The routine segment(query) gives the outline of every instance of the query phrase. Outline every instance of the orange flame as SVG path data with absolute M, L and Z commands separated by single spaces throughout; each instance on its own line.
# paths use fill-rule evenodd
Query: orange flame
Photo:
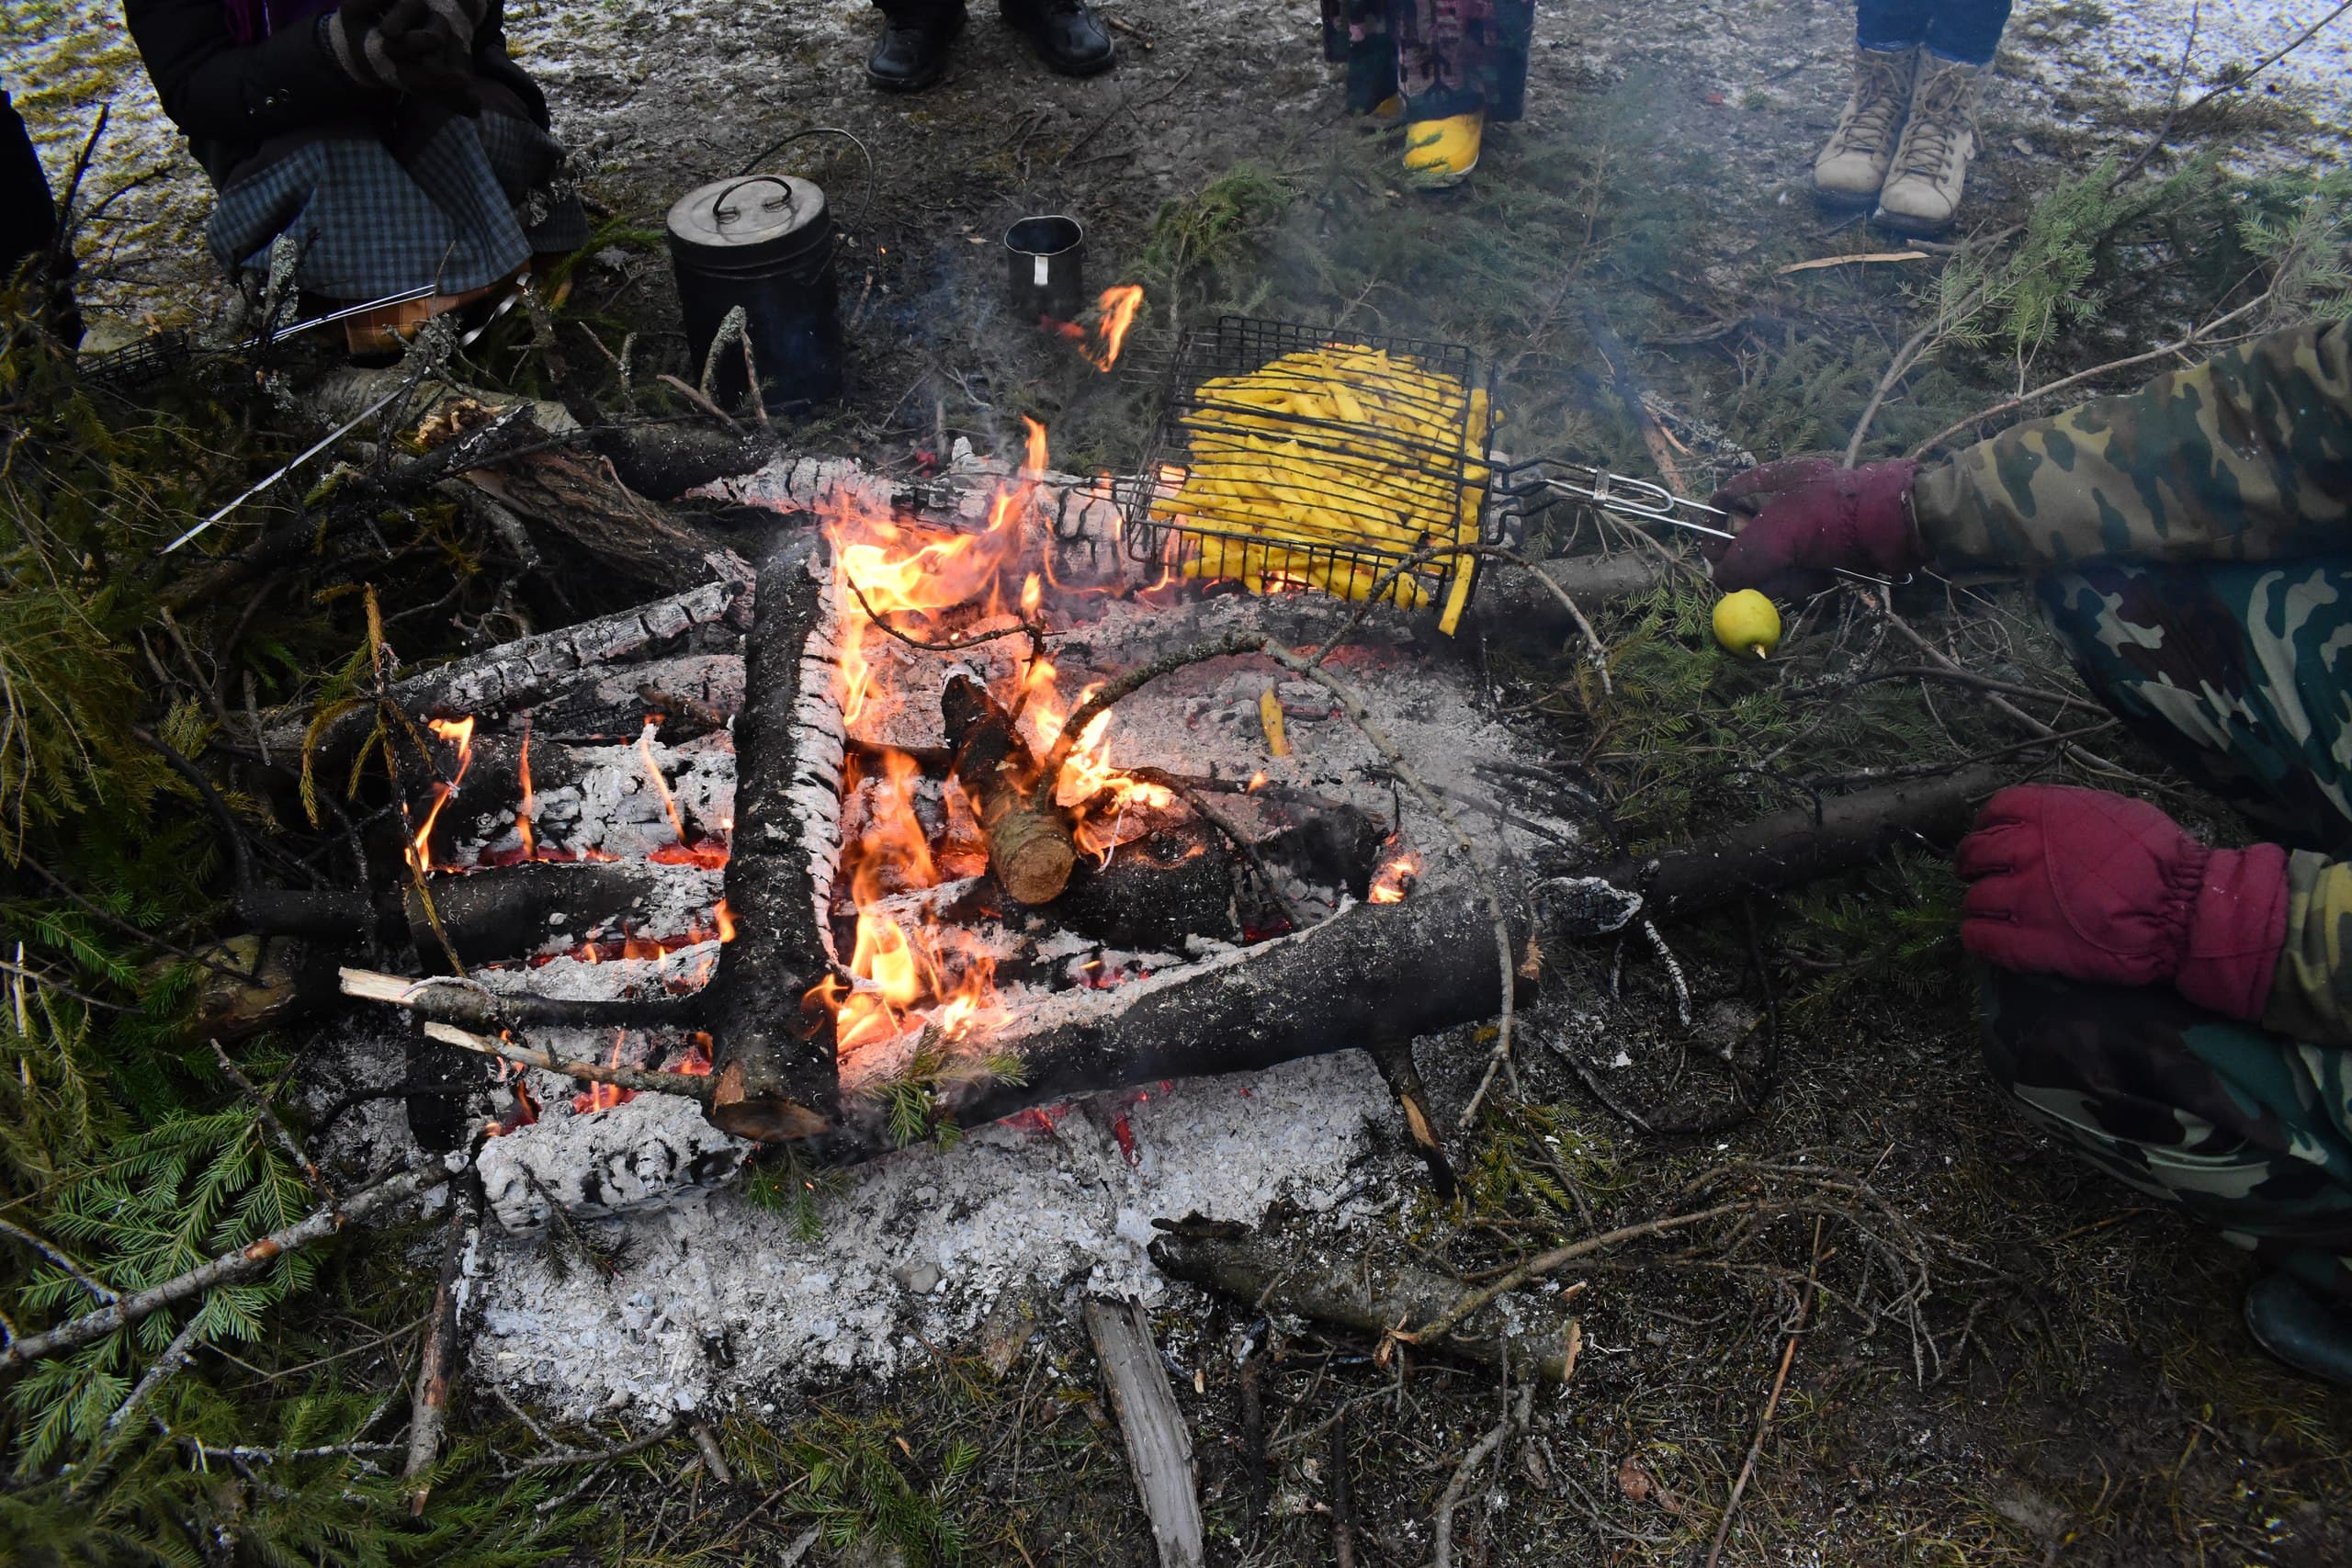
M 887 616 L 893 630 L 922 642 L 954 641 L 973 620 L 1006 615 L 1012 604 L 1032 626 L 1049 615 L 1058 585 L 1031 566 L 1045 531 L 1032 529 L 1037 487 L 1051 464 L 1046 426 L 1026 418 L 1017 476 L 998 488 L 982 531 L 960 534 L 918 523 L 842 491 L 821 503 L 851 631 L 842 638 L 836 693 L 846 725 L 879 759 L 855 765 L 845 783 L 841 883 L 857 914 L 846 974 L 829 977 L 808 993 L 834 1017 L 836 1049 L 845 1056 L 926 1026 L 952 1037 L 977 1029 L 994 1015 L 993 958 L 967 933 L 885 902 L 986 868 L 986 845 L 969 801 L 952 779 L 939 788 L 946 825 L 935 842 L 914 807 L 926 784 L 912 756 L 872 743 L 903 701 L 938 691 L 935 665 L 900 684 L 888 678 L 909 657 L 873 622 Z M 1108 759 L 1109 715 L 1091 722 L 1056 794 L 1077 818 L 1080 846 L 1107 855 L 1128 833 L 1127 818 L 1140 808 L 1167 807 L 1173 792 L 1120 773 Z M 1060 733 L 1075 705 L 1057 692 L 1053 660 L 1033 656 L 1019 675 L 1001 678 L 993 694 L 1017 719 L 1026 741 L 1041 756 Z M 1141 301 L 1138 291 L 1116 320 L 1123 336 Z
M 526 716 L 523 728 L 518 772 L 521 795 L 516 818 L 523 861 L 531 862 L 537 857 L 535 829 L 535 799 L 529 755 L 531 731 L 529 718 Z
M 1408 852 L 1395 857 L 1378 869 L 1369 889 L 1368 901 L 1374 904 L 1395 904 L 1402 901 L 1417 884 L 1421 867 L 1421 860 L 1417 852 Z
M 687 842 L 686 829 L 673 795 L 652 752 L 652 740 L 661 722 L 659 717 L 649 716 L 639 736 L 637 748 L 650 778 L 672 825 L 676 840 L 681 846 Z
M 1145 290 L 1138 285 L 1120 285 L 1105 290 L 1099 298 L 1100 320 L 1089 343 L 1081 347 L 1080 353 L 1100 370 L 1107 372 L 1114 367 L 1145 299 Z
M 410 863 L 420 873 L 431 869 L 429 841 L 438 817 L 448 800 L 455 795 L 470 764 L 474 716 L 469 716 L 458 720 L 428 719 L 426 728 L 438 738 L 456 745 L 458 761 L 455 773 L 448 781 L 435 780 L 432 801 L 413 838 L 409 852 Z

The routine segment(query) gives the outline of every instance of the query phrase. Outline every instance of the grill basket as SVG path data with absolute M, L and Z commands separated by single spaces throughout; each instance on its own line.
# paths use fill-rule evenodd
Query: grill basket
M 1114 484 L 1131 559 L 1186 576 L 1239 577 L 1264 592 L 1319 589 L 1359 600 L 1372 594 L 1404 607 L 1445 606 L 1449 626 L 1476 581 L 1476 557 L 1441 558 L 1397 570 L 1419 549 L 1461 542 L 1494 543 L 1485 513 L 1489 417 L 1476 417 L 1492 405 L 1487 374 L 1465 346 L 1228 316 L 1182 336 L 1169 355 L 1162 408 L 1142 468 Z M 1406 377 L 1384 376 L 1369 366 L 1277 364 L 1289 356 L 1337 350 L 1381 353 L 1400 363 Z M 1318 417 L 1243 400 L 1269 392 L 1298 393 L 1321 409 L 1352 403 L 1365 417 Z M 1229 384 L 1248 377 L 1247 391 Z

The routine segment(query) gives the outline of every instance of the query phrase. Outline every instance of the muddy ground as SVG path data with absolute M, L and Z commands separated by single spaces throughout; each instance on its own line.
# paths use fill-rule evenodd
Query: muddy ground
M 1527 120 L 1496 131 L 1475 186 L 1432 201 L 1389 184 L 1396 144 L 1343 121 L 1306 6 L 1120 2 L 1122 67 L 1088 84 L 1047 76 L 991 16 L 976 17 L 947 84 L 911 101 L 875 97 L 857 73 L 869 13 L 853 2 L 755 7 L 518 6 L 517 52 L 544 79 L 605 222 L 574 308 L 615 346 L 636 332 L 638 383 L 684 363 L 658 222 L 668 199 L 815 124 L 854 130 L 880 165 L 868 217 L 854 158 L 807 158 L 851 221 L 843 293 L 856 321 L 848 405 L 804 439 L 890 462 L 961 432 L 987 444 L 1014 411 L 1048 414 L 1065 467 L 1132 460 L 1143 428 L 1144 389 L 1098 378 L 1001 319 L 996 236 L 1020 213 L 1067 209 L 1089 224 L 1091 277 L 1176 280 L 1154 300 L 1153 331 L 1226 306 L 1467 340 L 1498 362 L 1514 447 L 1578 446 L 1635 467 L 1643 447 L 1596 396 L 1595 317 L 1641 348 L 1643 374 L 1671 403 L 1757 450 L 1843 439 L 1842 401 L 1807 389 L 1875 376 L 1939 260 L 1784 276 L 1791 262 L 1883 248 L 1867 230 L 1823 219 L 1802 197 L 1804 159 L 1834 116 L 1849 12 L 1839 4 L 1573 4 L 1541 16 Z M 1560 1277 L 1584 1285 L 1582 1363 L 1461 1502 L 1457 1562 L 1700 1562 L 1751 1443 L 1811 1275 L 1817 1292 L 1723 1560 L 1794 1564 L 2352 1562 L 2352 1404 L 2273 1370 L 2235 1317 L 2251 1265 L 2079 1167 L 2007 1111 L 1977 1060 L 1972 988 L 1948 949 L 1900 947 L 1900 890 L 1883 880 L 1851 891 L 1851 924 L 1886 940 L 1821 943 L 1803 930 L 1829 906 L 1781 903 L 1673 931 L 1704 1014 L 1730 1007 L 1735 1033 L 1780 1007 L 1780 1064 L 1761 1108 L 1709 1134 L 1649 1134 L 1604 1107 L 1539 1036 L 1526 1048 L 1520 1100 L 1453 1147 L 1472 1198 L 1450 1211 L 1415 1181 L 1400 1144 L 1366 1168 L 1403 1190 L 1395 1206 L 1326 1249 L 1374 1247 L 1475 1276 L 1559 1240 L 1668 1213 L 1710 1171 L 1825 1170 L 1876 1194 L 1871 1226 L 1804 1214 L 1608 1254 Z M 725 1427 L 740 1484 L 711 1488 L 681 1447 L 592 1473 L 585 1484 L 612 1521 L 599 1561 L 880 1561 L 958 1529 L 970 1561 L 1145 1563 L 1152 1554 L 1081 1332 L 1046 1288 L 1028 1306 L 885 1384 L 783 1392 Z M 1352 1507 L 1357 1562 L 1425 1562 L 1438 1496 L 1506 1398 L 1494 1378 L 1182 1293 L 1156 1323 L 1197 1449 L 1217 1562 L 1330 1562 L 1334 1506 Z M 2142 146 L 2184 75 L 2187 97 L 2332 9 L 2312 2 L 2206 7 L 2183 73 L 2190 6 L 2071 4 L 2020 6 L 1990 107 L 1977 209 L 1986 228 L 2016 220 L 2068 174 Z M 101 196 L 141 178 L 84 236 L 101 337 L 218 313 L 224 291 L 194 246 L 205 193 L 154 112 L 119 26 L 95 7 L 12 6 L 0 65 L 61 172 L 98 102 L 117 108 L 89 186 Z M 1623 1005 L 1604 1004 L 1607 950 L 1561 955 L 1558 992 L 1584 999 L 1583 1038 L 1627 1109 L 1730 1090 L 1667 1016 L 1655 970 L 1631 958 Z M 2342 26 L 2266 77 L 2229 130 L 2248 163 L 2341 161 L 2346 78 Z M 2177 325 L 2160 297 L 2082 325 L 2052 366 L 2110 357 Z M 1274 1466 L 1262 1519 L 1243 1471 L 1242 1363 L 1253 1354 Z M 1467 1037 L 1422 1043 L 1442 1123 L 1467 1096 L 1485 1046 Z M 1498 657 L 1505 700 L 1542 725 L 1558 671 Z M 812 1454 L 861 1479 L 828 1491 L 808 1480 Z M 1898 404 L 1887 419 L 1914 440 L 1942 422 Z M 528 1445 L 494 1407 L 475 1427 Z

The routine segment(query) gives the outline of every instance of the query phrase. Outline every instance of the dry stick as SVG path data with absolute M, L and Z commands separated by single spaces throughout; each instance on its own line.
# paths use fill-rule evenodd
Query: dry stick
M 1394 1337 L 1413 1344 L 1424 1344 L 1444 1337 L 1498 1298 L 1536 1278 L 1552 1272 L 1570 1262 L 1629 1240 L 1663 1234 L 1732 1214 L 1758 1212 L 1771 1206 L 1767 1199 L 1747 1199 L 1718 1204 L 1704 1210 L 1625 1226 L 1543 1253 L 1521 1263 L 1487 1285 L 1464 1296 L 1453 1306 L 1417 1330 L 1397 1331 Z
M 2179 339 L 2149 351 L 2104 364 L 2058 379 L 1959 420 L 1917 446 L 1909 455 L 1915 460 L 1973 426 L 2018 410 L 2079 384 L 2191 350 L 2270 301 L 2276 288 L 2268 288 L 2242 306 L 2191 330 Z
M 1756 1468 L 1779 1402 L 1784 1388 L 1816 1288 L 1824 1219 L 1816 1217 L 1811 1258 L 1797 1316 L 1787 1341 L 1758 1429 L 1728 1499 L 1705 1561 L 1704 1568 L 1715 1568 L 1745 1490 Z
M 437 1452 L 453 1391 L 462 1348 L 459 1343 L 466 1297 L 464 1271 L 469 1233 L 478 1223 L 481 1198 L 479 1180 L 469 1179 L 460 1181 L 445 1228 L 443 1253 L 431 1321 L 415 1380 L 403 1479 L 415 1483 L 408 1499 L 411 1517 L 422 1517 L 431 1491 L 426 1477 Z
M 316 1198 L 332 1206 L 341 1201 L 319 1166 L 309 1156 L 272 1109 L 260 1089 L 235 1065 L 216 1037 L 209 1040 L 219 1065 L 236 1088 L 252 1102 L 266 1130 L 304 1178 Z
M 658 379 L 684 396 L 704 412 L 726 424 L 730 432 L 740 436 L 747 434 L 741 424 L 700 391 L 676 376 L 664 373 L 658 376 Z
M 323 1207 L 301 1221 L 163 1283 L 121 1296 L 100 1310 L 70 1320 L 42 1333 L 23 1337 L 0 1351 L 0 1378 L 36 1361 L 76 1349 L 139 1321 L 159 1310 L 257 1274 L 280 1257 L 334 1235 L 345 1224 L 390 1207 L 448 1179 L 448 1173 L 437 1165 L 406 1170 L 346 1201 L 340 1210 Z
M 1525 1431 L 1532 1418 L 1532 1406 L 1537 1382 L 1531 1378 L 1521 1388 L 1516 1405 L 1468 1451 L 1441 1497 L 1434 1521 L 1433 1568 L 1452 1568 L 1453 1516 L 1476 1472 L 1510 1436 Z
M 665 1441 L 674 1435 L 679 1426 L 678 1418 L 672 1416 L 653 1430 L 640 1437 L 601 1451 L 574 1450 L 536 1457 L 523 1461 L 517 1468 L 523 1471 L 582 1464 L 597 1465 L 624 1457 Z
M 1941 669 L 1966 673 L 1965 669 L 1910 626 L 1892 609 L 1891 595 L 1879 596 L 1877 607 L 1887 624 Z M 2045 739 L 2059 739 L 2059 731 L 2018 707 L 1997 693 L 1988 693 L 1988 703 Z M 2136 775 L 2068 740 L 2064 743 L 2065 753 L 2086 767 L 2114 777 L 2134 779 Z
M 426 1037 L 482 1055 L 531 1066 L 577 1079 L 609 1084 L 633 1090 L 673 1094 L 708 1103 L 712 1079 L 707 1076 L 616 1067 L 556 1057 L 551 1052 L 476 1034 L 441 1022 L 426 1022 L 423 1028 Z

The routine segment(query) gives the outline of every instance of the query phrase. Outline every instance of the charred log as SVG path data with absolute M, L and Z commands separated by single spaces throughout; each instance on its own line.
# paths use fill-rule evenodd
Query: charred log
M 566 930 L 582 935 L 651 913 L 666 875 L 662 868 L 618 862 L 532 863 L 474 874 L 433 876 L 426 884 L 432 909 L 412 882 L 381 903 L 360 892 L 252 888 L 238 897 L 239 915 L 260 933 L 306 936 L 321 946 L 362 942 L 371 936 L 437 954 L 443 934 L 468 962 L 525 958 L 541 950 L 549 936 L 551 917 L 561 916 Z
M 1235 906 L 1236 885 L 1232 857 L 1222 835 L 1204 823 L 1188 822 L 1118 847 L 1106 866 L 1087 858 L 1079 864 L 1053 911 L 1055 921 L 1105 946 L 1132 951 L 1182 953 L 1190 936 L 1232 942 L 1242 935 Z
M 1499 1012 L 1502 999 L 1494 921 L 1478 893 L 1454 889 L 1385 905 L 1356 905 L 1316 927 L 1180 973 L 1134 981 L 1111 995 L 1111 1008 L 1098 993 L 1069 1007 L 1077 1015 L 1004 1044 L 1024 1062 L 1024 1082 L 987 1084 L 956 1111 L 974 1125 L 1074 1094 L 1156 1080 L 1258 1069 L 1289 1060 L 1412 1039 Z M 1523 903 L 1508 910 L 1514 955 L 1526 942 L 1531 917 Z
M 1292 1314 L 1356 1332 L 1377 1343 L 1400 1325 L 1430 1322 L 1453 1306 L 1464 1292 L 1461 1282 L 1416 1266 L 1367 1259 L 1360 1247 L 1324 1249 L 1278 1230 L 1191 1220 L 1159 1223 L 1163 1232 L 1148 1248 L 1155 1264 L 1172 1277 L 1250 1304 L 1251 1311 Z M 1511 1370 L 1522 1375 L 1530 1368 L 1545 1380 L 1560 1382 L 1567 1370 L 1571 1314 L 1561 1299 L 1520 1295 L 1487 1303 L 1443 1341 L 1443 1351 L 1499 1369 L 1507 1353 Z
M 1034 906 L 1055 900 L 1069 883 L 1077 857 L 1069 815 L 1055 804 L 1037 761 L 1019 734 L 1012 717 L 978 681 L 960 674 L 950 679 L 942 695 L 942 713 L 955 775 L 971 800 L 988 841 L 990 868 L 1009 896 L 1018 903 Z
M 582 674 L 626 662 L 698 651 L 730 652 L 752 617 L 752 583 L 741 576 L 721 576 L 718 581 L 609 616 L 511 642 L 477 656 L 419 672 L 392 683 L 390 697 L 409 715 L 487 716 L 529 706 L 552 692 L 574 689 Z M 337 777 L 378 717 L 372 707 L 361 706 L 339 716 L 313 737 L 307 713 L 281 711 L 265 733 L 270 751 L 292 760 L 311 751 L 319 777 Z
M 1563 640 L 1578 636 L 1578 627 L 1554 591 L 1536 581 L 1529 571 L 1509 562 L 1485 562 L 1468 618 L 1480 634 L 1513 643 L 1536 642 L 1555 652 Z M 1657 558 L 1627 551 L 1611 556 L 1579 556 L 1558 558 L 1538 563 L 1543 574 L 1589 614 L 1610 601 L 1647 592 L 1665 579 L 1666 570 Z
M 567 930 L 583 934 L 644 915 L 652 906 L 662 878 L 658 868 L 616 862 L 526 863 L 483 874 L 433 876 L 425 883 L 433 908 L 413 885 L 405 889 L 401 905 L 405 934 L 420 953 L 437 953 L 440 944 L 432 929 L 435 919 L 462 960 L 475 962 L 526 957 L 537 952 L 548 941 L 550 915 L 562 915 Z
M 1589 873 L 1644 896 L 1645 911 L 1654 918 L 1717 907 L 1754 894 L 1777 891 L 1874 862 L 1908 843 L 1947 847 L 1965 830 L 1976 805 L 2013 778 L 2015 770 L 1979 762 L 1945 776 L 1866 789 L 1809 807 L 1798 807 L 1767 816 L 1724 834 L 1648 858 L 1622 857 Z
M 831 956 L 823 925 L 837 845 L 843 758 L 842 723 L 831 689 L 837 657 L 821 626 L 831 578 L 818 536 L 797 532 L 783 538 L 760 570 L 757 591 L 760 611 L 747 643 L 745 705 L 737 721 L 736 827 L 724 884 L 737 930 L 709 989 L 715 1077 L 711 1121 L 724 1131 L 762 1141 L 813 1135 L 829 1126 L 839 1099 L 831 1036 L 822 1011 L 803 1010 L 803 995 L 830 974 Z

